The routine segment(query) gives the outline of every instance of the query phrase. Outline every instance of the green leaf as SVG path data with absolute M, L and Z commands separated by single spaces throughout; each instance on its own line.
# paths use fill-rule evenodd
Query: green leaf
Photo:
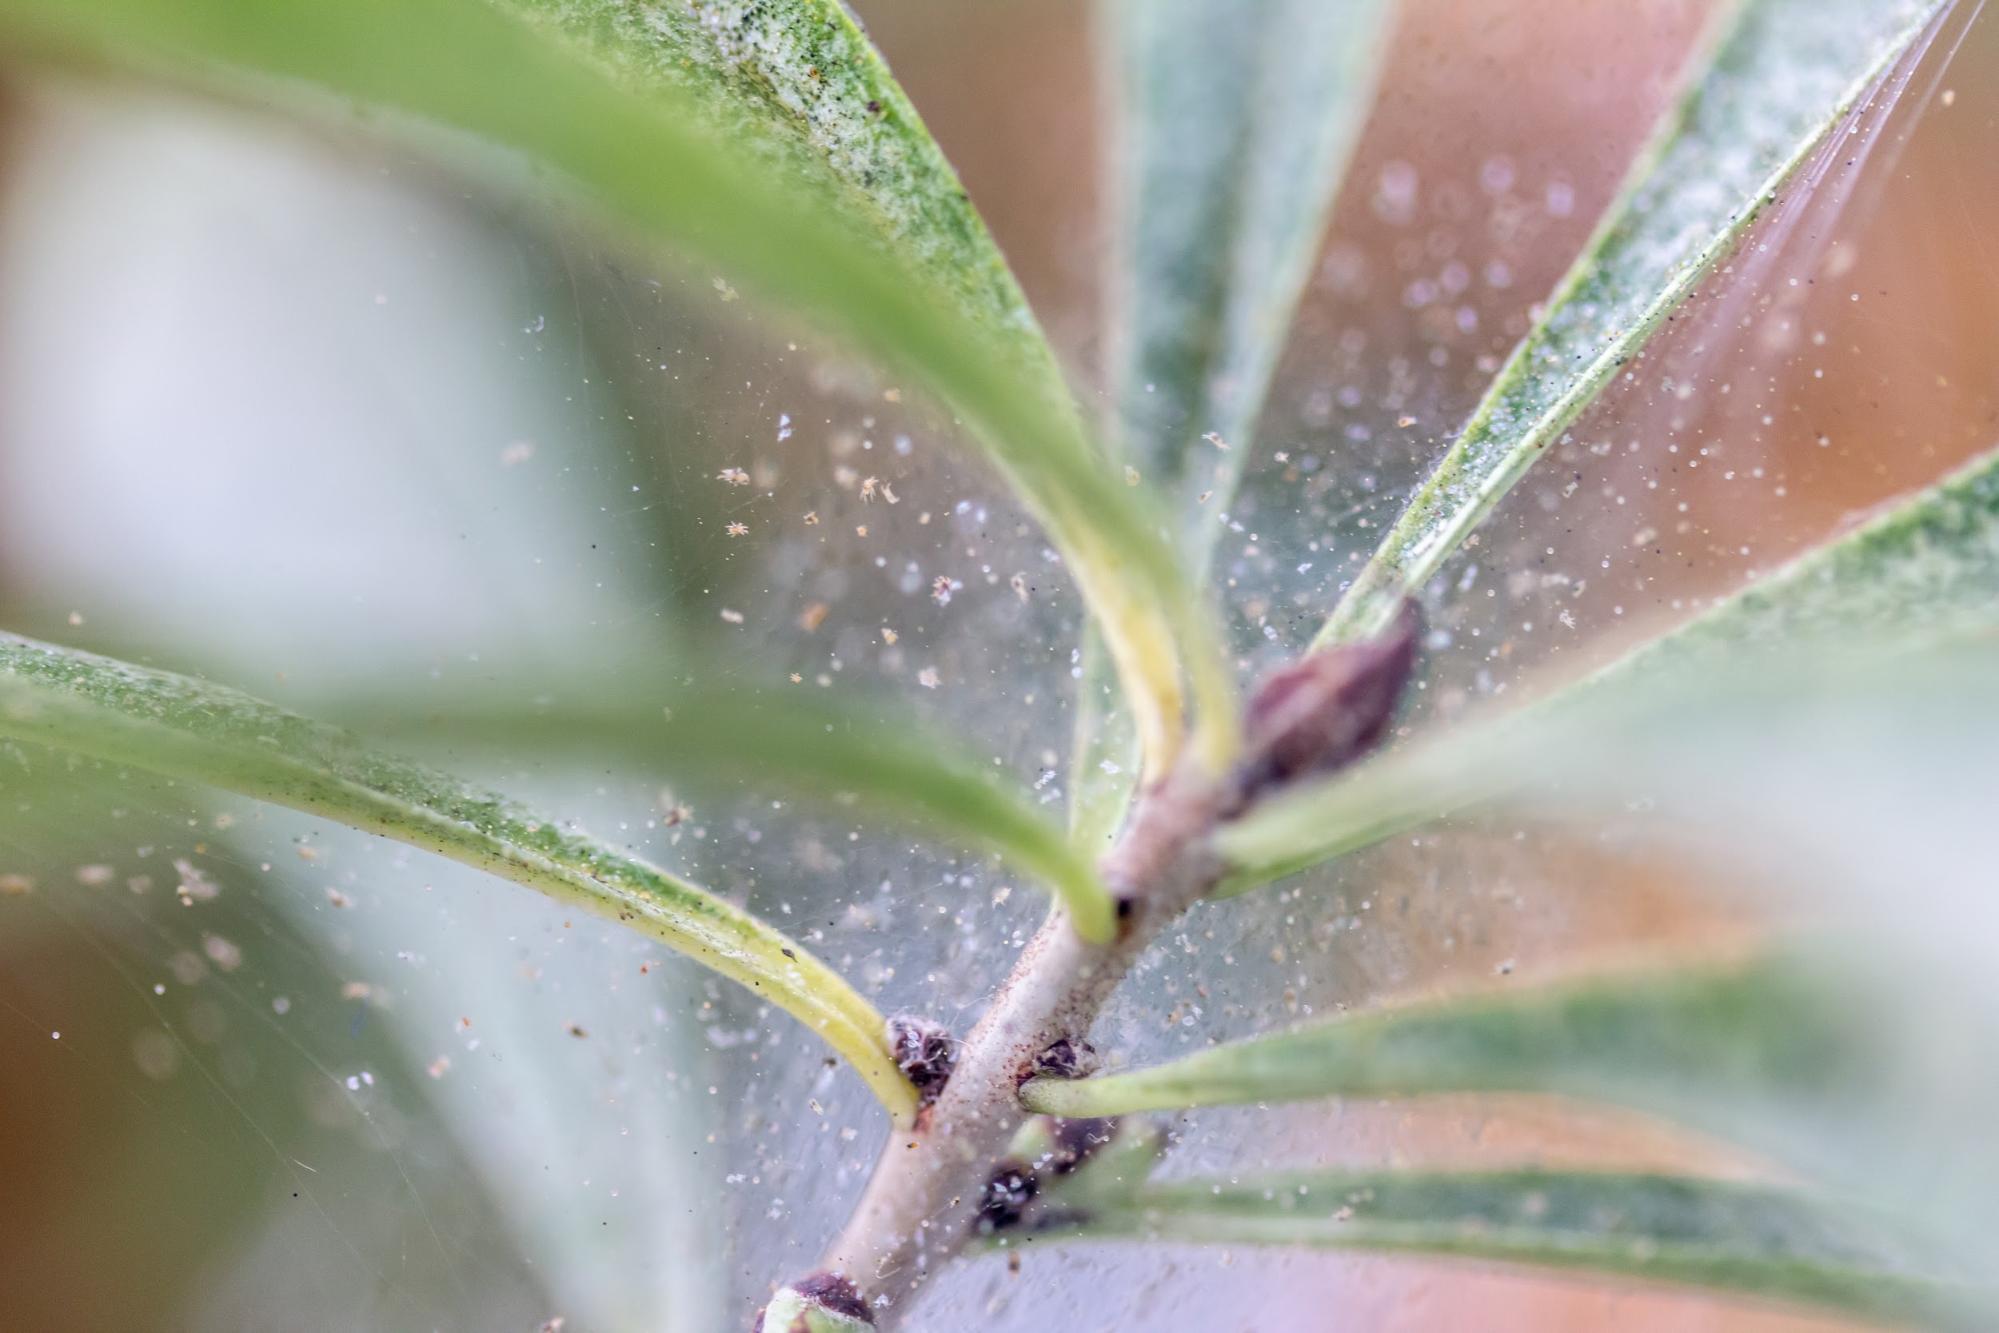
M 1141 473 L 1175 498 L 1203 565 L 1249 453 L 1250 436 L 1325 226 L 1373 81 L 1387 5 L 1381 0 L 1328 4 L 1310 0 L 1114 0 L 1108 6 L 1108 49 L 1117 96 L 1119 151 L 1110 155 L 1114 208 L 1110 376 L 1129 458 Z
M 1471 531 L 1726 255 L 1798 168 L 1945 7 L 1936 0 L 1738 0 L 1738 11 L 1707 67 L 1669 116 L 1583 252 L 1547 302 L 1546 311 L 1512 355 L 1461 433 L 1336 607 L 1313 646 L 1369 637 L 1382 629 L 1406 596 L 1421 588 Z
M 288 92 L 294 82 L 468 132 L 554 169 L 591 204 L 644 240 L 666 245 L 839 331 L 898 371 L 920 377 L 964 420 L 1058 545 L 1108 640 L 1155 771 L 1178 752 L 1188 691 L 1198 702 L 1198 747 L 1212 767 L 1226 764 L 1233 742 L 1232 684 L 1207 609 L 1191 591 L 1144 498 L 1118 480 L 1088 437 L 1044 347 L 1015 319 L 966 209 L 939 211 L 935 190 L 950 189 L 939 158 L 900 98 L 884 109 L 902 128 L 770 155 L 786 114 L 793 132 L 853 121 L 853 98 L 888 86 L 876 58 L 830 4 L 792 4 L 786 13 L 823 29 L 762 29 L 767 7 L 737 11 L 723 23 L 722 64 L 751 32 L 764 53 L 731 75 L 697 73 L 718 59 L 690 48 L 685 79 L 639 79 L 637 67 L 674 61 L 676 25 L 643 23 L 662 43 L 607 69 L 605 10 L 569 11 L 582 39 L 472 0 L 356 0 L 338 5 L 256 0 L 0 0 L 12 51 L 133 69 L 289 109 L 325 112 L 323 103 Z M 852 64 L 820 74 L 838 87 L 825 103 L 802 104 L 800 53 L 844 51 Z M 851 207 L 872 170 L 852 154 L 904 157 L 904 184 L 880 178 L 864 207 Z M 831 175 L 786 166 L 839 159 Z M 719 107 L 695 99 L 721 89 L 732 99 Z M 765 106 L 749 99 L 764 84 Z
M 1611 720 L 1635 723 L 1663 706 L 1658 696 L 1676 682 L 1725 684 L 1749 671 L 1750 650 L 1808 643 L 1865 647 L 1962 636 L 1999 627 L 1999 448 L 1979 456 L 1943 480 L 1888 507 L 1875 517 L 1581 682 L 1539 703 L 1484 724 L 1473 724 L 1377 758 L 1333 779 L 1280 796 L 1218 832 L 1217 848 L 1237 870 L 1220 893 L 1225 897 L 1394 835 L 1439 815 L 1506 794 L 1534 778 L 1553 747 Z
M 1280 1244 L 1487 1260 L 1690 1285 L 1839 1310 L 1844 1313 L 1899 1323 L 1913 1320 L 1976 1327 L 1999 1293 L 1936 1274 L 1934 1255 L 1846 1201 L 1759 1186 L 1655 1175 L 1519 1170 L 1498 1172 L 1306 1171 L 1229 1181 L 1187 1180 L 1143 1186 L 1126 1204 L 1101 1207 L 1055 1223 L 1028 1243 L 1075 1238 L 1228 1244 Z
M 1152 1068 L 1082 1080 L 1037 1079 L 1023 1086 L 1023 1102 L 1034 1111 L 1068 1117 L 1098 1117 L 1143 1110 L 1294 1101 L 1330 1096 L 1405 1097 L 1448 1093 L 1547 1094 L 1621 1106 L 1659 1116 L 1752 1148 L 1807 1175 L 1942 1231 L 1985 1214 L 1999 1195 L 1999 1159 L 1990 1148 L 1989 1127 L 1999 1115 L 1999 1078 L 1968 1054 L 1990 1048 L 1999 1020 L 1979 990 L 1906 969 L 1903 954 L 1885 959 L 1871 941 L 1869 948 L 1824 944 L 1698 966 L 1619 973 L 1534 987 L 1390 1006 L 1217 1046 Z M 1981 1228 L 1949 1242 L 1961 1250 L 1991 1249 Z
M 1366 102 L 1387 4 L 1380 0 L 1325 5 L 1309 0 L 1109 0 L 1104 47 L 1117 93 L 1119 150 L 1109 155 L 1113 263 L 1105 327 L 1110 385 L 1126 458 L 1176 505 L 1182 530 L 1193 535 L 1188 567 L 1203 570 L 1250 452 L 1251 433 L 1320 240 Z M 1072 752 L 1071 821 L 1079 846 L 1101 849 L 1112 837 L 1139 773 L 1139 746 L 1130 712 L 1107 700 L 1113 665 L 1093 630 L 1087 634 Z
M 460 861 L 651 935 L 793 1014 L 848 1059 L 892 1114 L 913 1114 L 914 1090 L 895 1067 L 880 1015 L 839 976 L 779 932 L 700 888 L 482 791 L 413 764 L 363 748 L 347 735 L 222 687 L 8 635 L 0 635 L 0 735 L 202 783 L 324 817 Z
M 553 690 L 527 695 L 448 684 L 434 704 L 406 691 L 387 698 L 343 701 L 338 711 L 366 729 L 416 742 L 432 736 L 451 745 L 597 757 L 619 756 L 675 782 L 748 782 L 914 824 L 963 844 L 992 850 L 1038 878 L 1060 899 L 1080 935 L 1104 943 L 1115 934 L 1114 902 L 1087 857 L 1073 847 L 1061 828 L 1029 801 L 1023 789 L 1000 781 L 947 738 L 897 718 L 869 717 L 853 706 L 833 707 L 812 696 L 752 691 L 721 685 L 662 686 L 655 694 L 635 697 L 628 684 L 570 678 Z
M 1852 1041 L 1841 1021 L 1852 1005 L 1822 970 L 1759 958 L 1717 966 L 1584 981 L 1388 1007 L 1217 1046 L 1147 1069 L 1077 1080 L 1039 1078 L 1023 1086 L 1023 1103 L 1034 1111 L 1067 1117 L 1099 1117 L 1146 1110 L 1305 1100 L 1329 1096 L 1398 1097 L 1468 1091 L 1552 1093 L 1648 1108 L 1707 1105 L 1715 1082 L 1754 1092 L 1779 1083 L 1813 1096 L 1835 1091 L 1853 1071 Z

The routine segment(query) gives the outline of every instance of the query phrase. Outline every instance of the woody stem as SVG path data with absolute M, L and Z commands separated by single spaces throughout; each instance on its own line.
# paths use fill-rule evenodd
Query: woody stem
M 823 1267 L 850 1280 L 870 1306 L 878 1329 L 890 1329 L 907 1313 L 922 1282 L 972 1238 L 979 1193 L 1026 1113 L 1019 1103 L 1018 1086 L 1033 1073 L 1039 1057 L 1059 1040 L 1083 1040 L 1108 997 L 1160 931 L 1214 886 L 1221 872 L 1206 843 L 1223 807 L 1222 784 L 1187 763 L 1138 798 L 1123 831 L 1100 865 L 1102 877 L 1120 902 L 1119 935 L 1107 945 L 1095 946 L 1078 937 L 1058 907 L 1022 952 L 994 1002 L 967 1038 L 942 1093 L 913 1130 L 892 1135 L 858 1206 L 824 1257 Z

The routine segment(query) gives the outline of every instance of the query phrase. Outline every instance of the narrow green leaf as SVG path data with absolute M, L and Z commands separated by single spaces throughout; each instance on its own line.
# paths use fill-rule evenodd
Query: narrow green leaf
M 340 713 L 363 727 L 415 743 L 428 737 L 462 746 L 627 759 L 674 782 L 748 782 L 914 824 L 960 843 L 995 851 L 1054 891 L 1079 933 L 1091 941 L 1107 942 L 1115 932 L 1114 902 L 1090 862 L 1018 786 L 1005 785 L 948 739 L 900 720 L 868 719 L 854 708 L 830 706 L 819 699 L 709 685 L 665 686 L 652 695 L 634 697 L 628 685 L 571 680 L 554 691 L 522 696 L 452 687 L 434 705 L 410 695 L 341 704 Z
M 1419 588 L 1731 249 L 1795 171 L 1945 6 L 1938 0 L 1738 0 L 1730 29 L 1636 167 L 1624 191 L 1455 441 L 1332 613 L 1313 645 L 1364 638 L 1380 631 L 1405 597 Z
M 1405 1097 L 1458 1092 L 1551 1095 L 1616 1105 L 1663 1117 L 1755 1150 L 1815 1181 L 1934 1229 L 1945 1248 L 1990 1260 L 1992 1243 L 1977 1222 L 1999 1197 L 1999 1161 L 1988 1130 L 1999 1114 L 1999 1077 L 1972 1054 L 1991 1048 L 1999 1018 L 1979 982 L 1910 966 L 1911 955 L 1883 949 L 1879 937 L 1862 946 L 1829 943 L 1677 969 L 1660 968 L 1386 1007 L 1217 1046 L 1152 1068 L 1082 1080 L 1037 1079 L 1023 1087 L 1023 1102 L 1034 1111 L 1068 1117 L 1114 1116 L 1140 1110 L 1295 1101 L 1328 1096 Z
M 1307 1100 L 1331 1095 L 1384 1097 L 1471 1091 L 1553 1093 L 1655 1109 L 1708 1104 L 1718 1080 L 1738 1095 L 1784 1084 L 1812 1096 L 1835 1091 L 1856 1072 L 1855 1039 L 1841 1023 L 1852 1004 L 1821 970 L 1758 959 L 1721 966 L 1610 978 L 1384 1008 L 1214 1047 L 1149 1069 L 1079 1080 L 1036 1079 L 1023 1087 L 1023 1102 L 1034 1111 L 1071 1118 L 1201 1106 Z
M 1960 636 L 1999 627 L 1999 448 L 1979 456 L 1943 480 L 1886 508 L 1875 517 L 1581 682 L 1515 714 L 1464 728 L 1383 756 L 1335 778 L 1276 798 L 1219 832 L 1216 846 L 1237 870 L 1221 893 L 1228 896 L 1396 834 L 1439 815 L 1502 795 L 1531 779 L 1554 736 L 1588 726 L 1576 716 L 1585 709 L 1601 720 L 1622 710 L 1635 716 L 1652 706 L 1654 693 L 1673 679 L 1727 681 L 1721 666 L 1735 654 L 1734 672 L 1747 671 L 1748 650 L 1808 642 L 1866 646 Z
M 1126 458 L 1175 505 L 1182 530 L 1194 538 L 1185 563 L 1203 571 L 1250 452 L 1252 430 L 1327 220 L 1372 82 L 1386 0 L 1328 4 L 1307 0 L 1112 0 L 1104 6 L 1104 55 L 1117 93 L 1119 149 L 1109 155 L 1113 264 L 1105 330 L 1112 397 Z M 1080 846 L 1099 850 L 1114 833 L 1140 769 L 1140 745 L 1129 709 L 1104 704 L 1113 667 L 1093 629 L 1087 635 L 1070 767 L 1071 822 Z
M 1107 6 L 1108 63 L 1117 92 L 1119 151 L 1110 155 L 1114 208 L 1110 377 L 1130 460 L 1175 500 L 1203 565 L 1248 456 L 1252 430 L 1320 240 L 1373 80 L 1386 11 L 1384 0 L 1252 0 L 1115 0 Z
M 901 1118 L 914 1112 L 915 1092 L 895 1067 L 880 1015 L 842 979 L 800 946 L 741 910 L 672 875 L 617 852 L 495 796 L 402 760 L 364 749 L 347 735 L 225 688 L 13 636 L 0 634 L 0 735 L 198 782 L 324 817 L 460 861 L 649 934 L 791 1013 L 847 1058 L 891 1112 Z
M 1306 1171 L 1229 1181 L 1188 1180 L 1145 1185 L 1123 1206 L 1101 1207 L 1055 1223 L 1029 1243 L 1076 1238 L 1231 1244 L 1279 1244 L 1489 1260 L 1688 1285 L 1831 1309 L 1872 1319 L 1972 1327 L 1991 1315 L 1997 1292 L 1936 1274 L 1935 1255 L 1848 1202 L 1766 1187 L 1656 1175 L 1521 1170 L 1500 1172 Z
M 0 19 L 15 53 L 106 63 L 300 111 L 326 108 L 284 92 L 294 82 L 468 132 L 554 168 L 593 205 L 643 238 L 710 265 L 844 334 L 897 370 L 921 378 L 960 414 L 1062 551 L 1111 648 L 1155 770 L 1178 751 L 1188 691 L 1199 702 L 1197 743 L 1212 765 L 1226 763 L 1233 740 L 1232 686 L 1207 609 L 1192 593 L 1143 496 L 1121 482 L 1089 439 L 1039 340 L 1006 313 L 966 211 L 925 224 L 884 224 L 882 210 L 934 205 L 934 195 L 906 196 L 884 183 L 875 213 L 846 207 L 864 163 L 827 173 L 783 169 L 813 156 L 801 151 L 759 156 L 743 149 L 776 141 L 777 117 L 736 97 L 719 116 L 729 132 L 753 122 L 752 144 L 717 133 L 715 108 L 694 98 L 719 76 L 648 80 L 607 72 L 599 22 L 576 10 L 582 41 L 475 0 L 354 0 L 333 6 L 291 0 L 0 0 Z M 763 67 L 730 77 L 749 88 L 761 79 L 779 105 L 802 94 L 773 82 L 778 67 L 795 76 L 797 53 L 839 47 L 856 61 L 836 79 L 842 91 L 824 106 L 783 108 L 799 129 L 852 118 L 852 97 L 887 84 L 856 32 L 844 27 L 797 39 L 791 55 L 767 41 Z M 909 153 L 921 129 L 911 117 L 898 134 L 829 141 L 820 156 Z M 918 191 L 940 188 L 941 159 L 908 177 Z M 761 22 L 746 10 L 721 28 L 741 34 Z M 971 258 L 984 276 L 958 274 L 959 258 Z M 830 6 L 798 5 L 788 12 L 825 15 Z M 959 249 L 939 246 L 956 229 Z

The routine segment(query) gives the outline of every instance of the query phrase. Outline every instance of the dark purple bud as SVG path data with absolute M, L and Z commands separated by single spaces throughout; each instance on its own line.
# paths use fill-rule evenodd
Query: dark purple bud
M 1263 790 L 1310 775 L 1330 772 L 1348 765 L 1376 746 L 1385 734 L 1413 670 L 1421 617 L 1414 601 L 1405 602 L 1394 624 L 1376 639 L 1317 651 L 1277 669 L 1259 685 L 1245 712 L 1246 756 L 1240 770 L 1240 795 L 1245 802 Z

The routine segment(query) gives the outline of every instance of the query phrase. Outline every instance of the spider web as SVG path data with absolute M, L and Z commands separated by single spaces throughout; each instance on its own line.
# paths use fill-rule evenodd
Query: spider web
M 754 686 L 859 698 L 884 730 L 931 721 L 1059 809 L 1081 612 L 1057 559 L 992 478 L 953 450 L 949 424 L 900 387 L 736 296 L 725 275 L 660 268 L 371 146 L 269 130 L 194 106 L 38 84 L 6 218 L 0 589 L 11 629 L 208 673 L 307 712 L 357 685 L 427 689 L 616 660 L 659 670 L 696 647 Z M 121 1327 L 521 1328 L 728 1325 L 784 1275 L 809 1268 L 875 1159 L 885 1128 L 862 1088 L 797 1024 L 648 943 L 447 863 L 313 820 L 31 750 L 0 751 L 0 1095 L 25 1147 L 0 1154 L 30 1205 L 6 1210 L 0 1289 L 13 1305 Z M 1426 725 L 1616 643 L 1639 613 L 1670 617 L 1815 533 L 1877 456 L 1856 434 L 1834 469 L 1804 424 L 1760 427 L 1758 404 L 1808 394 L 1814 368 L 1850 375 L 1913 317 L 1873 298 L 1846 312 L 1820 277 L 1852 247 L 1856 289 L 1887 242 L 1867 222 L 1898 162 L 1921 163 L 1958 41 L 1991 59 L 1992 27 L 1973 6 L 1840 144 L 1628 385 L 1608 394 L 1431 593 L 1430 673 L 1414 716 Z M 1442 141 L 1436 120 L 1373 131 L 1332 237 L 1217 560 L 1239 653 L 1252 666 L 1294 650 L 1456 422 L 1588 226 L 1620 167 L 1536 153 L 1531 122 L 1510 149 Z M 1623 851 L 1477 827 L 1424 836 L 1240 903 L 1199 910 L 1155 952 L 1099 1036 L 1134 1062 L 1406 990 L 1527 970 L 1581 943 L 1660 929 L 1659 901 Z M 997 866 L 754 791 L 677 789 L 668 774 L 515 757 L 469 770 L 436 757 L 751 906 L 843 971 L 878 1005 L 969 1027 L 1042 912 L 1038 893 Z M 1262 1290 L 1334 1291 L 1382 1314 L 1405 1308 L 1409 1287 L 1356 1285 L 1323 1258 L 1112 1252 L 1030 1259 L 1105 1292 L 1104 1323 L 1155 1313 L 1221 1321 Z M 1399 1150 L 1408 1127 L 1348 1108 L 1249 1121 L 1231 1112 L 1175 1129 L 1178 1168 L 1227 1170 Z M 1023 1329 L 1068 1322 L 1076 1281 L 1019 1284 L 993 1262 L 949 1274 L 939 1307 Z M 1424 1142 L 1474 1146 L 1498 1120 L 1478 1115 Z M 1629 890 L 1615 909 L 1585 892 L 1610 874 Z

